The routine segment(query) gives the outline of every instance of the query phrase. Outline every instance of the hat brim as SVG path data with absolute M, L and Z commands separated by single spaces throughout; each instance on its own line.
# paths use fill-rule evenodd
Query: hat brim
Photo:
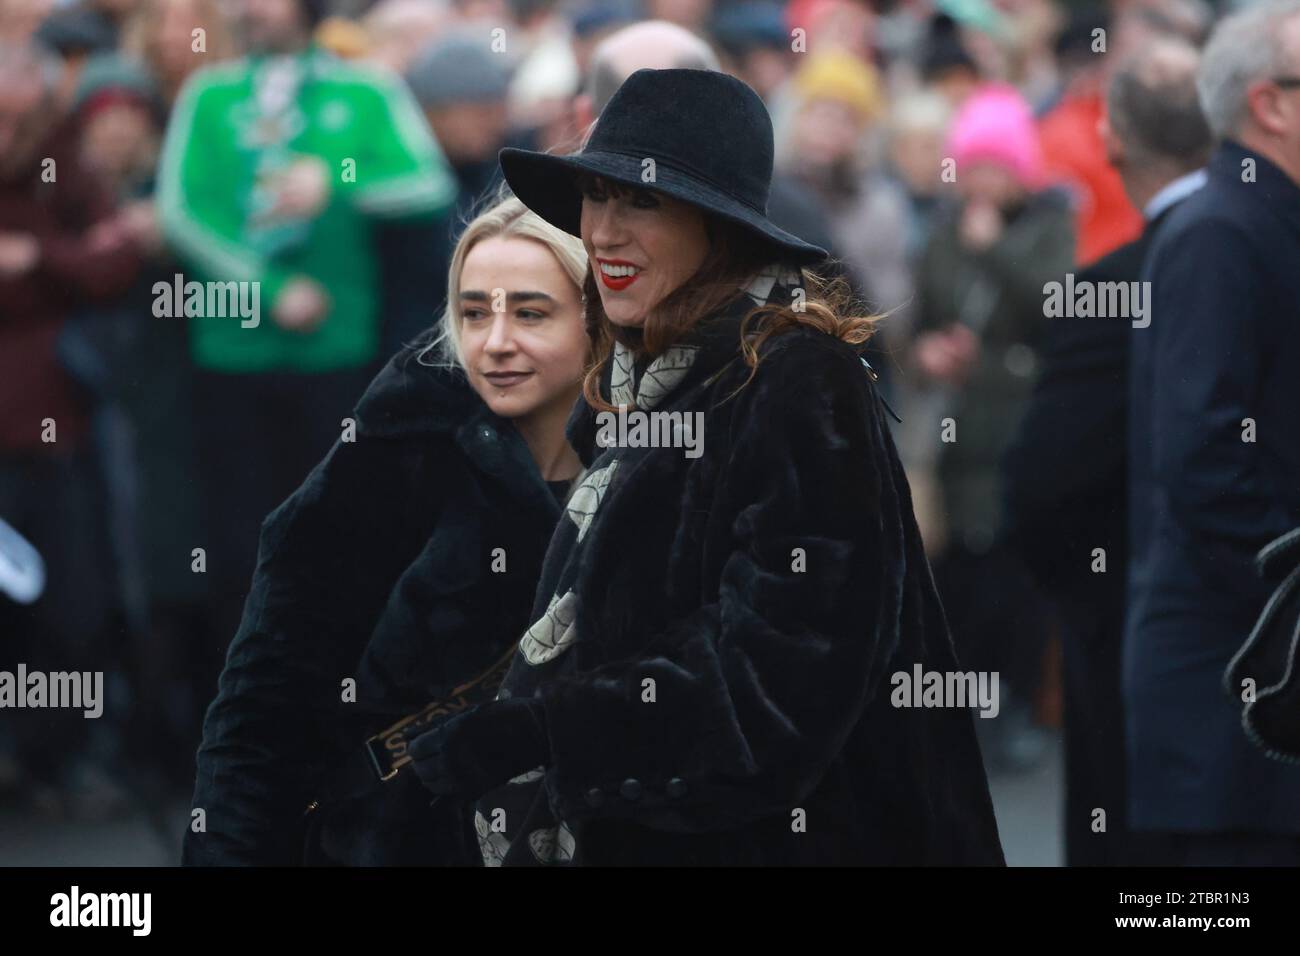
M 643 182 L 643 158 L 605 151 L 588 151 L 578 154 L 561 156 L 508 147 L 500 151 L 499 158 L 504 177 L 516 197 L 541 218 L 571 235 L 580 236 L 581 195 L 577 186 L 577 173 L 586 172 L 635 187 L 661 192 L 739 225 L 789 260 L 808 265 L 826 259 L 829 252 L 778 227 L 763 214 L 693 176 L 662 163 L 656 165 L 654 183 Z

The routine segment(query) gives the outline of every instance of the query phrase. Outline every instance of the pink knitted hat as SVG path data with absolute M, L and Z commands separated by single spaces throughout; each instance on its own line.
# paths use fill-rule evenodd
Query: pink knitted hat
M 996 84 L 983 87 L 970 95 L 963 104 L 949 132 L 946 149 L 947 155 L 955 160 L 958 171 L 967 164 L 979 161 L 988 161 L 1000 164 L 1012 172 L 1023 186 L 1030 189 L 1039 188 L 1045 181 L 1044 164 L 1036 126 L 1028 104 L 1015 88 L 1008 85 Z

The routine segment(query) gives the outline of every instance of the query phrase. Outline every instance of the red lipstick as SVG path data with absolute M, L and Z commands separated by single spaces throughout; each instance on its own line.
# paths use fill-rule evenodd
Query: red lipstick
M 625 260 L 611 259 L 604 259 L 597 257 L 598 266 L 597 271 L 603 284 L 608 288 L 615 291 L 620 291 L 629 287 L 641 275 L 635 264 Z M 638 270 L 629 275 L 621 276 L 609 276 L 599 267 L 603 265 L 618 266 L 630 266 Z

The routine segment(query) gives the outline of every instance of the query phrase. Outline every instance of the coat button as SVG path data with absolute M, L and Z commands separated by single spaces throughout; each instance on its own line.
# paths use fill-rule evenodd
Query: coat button
M 598 788 L 590 788 L 585 795 L 585 800 L 588 805 L 593 808 L 598 808 L 604 803 L 604 793 Z
M 685 795 L 687 791 L 687 786 L 685 781 L 679 777 L 674 777 L 669 780 L 666 786 L 666 792 L 670 798 L 677 799 Z
M 624 799 L 631 801 L 635 801 L 639 799 L 642 794 L 642 786 L 640 782 L 634 778 L 628 778 L 622 784 L 620 788 L 620 793 Z

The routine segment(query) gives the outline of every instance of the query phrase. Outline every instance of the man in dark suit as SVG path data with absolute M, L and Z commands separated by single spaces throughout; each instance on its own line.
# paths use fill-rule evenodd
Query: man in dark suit
M 1198 80 L 1201 103 L 1218 145 L 1209 165 L 1207 184 L 1171 213 L 1150 248 L 1145 275 L 1152 289 L 1150 326 L 1133 332 L 1130 390 L 1130 561 L 1124 666 L 1131 827 L 1160 835 L 1160 862 L 1173 865 L 1300 865 L 1300 767 L 1269 760 L 1247 740 L 1240 727 L 1240 706 L 1220 690 L 1223 670 L 1258 616 L 1271 587 L 1254 573 L 1252 557 L 1263 545 L 1300 524 L 1300 170 L 1300 5 L 1290 2 L 1256 4 L 1220 23 L 1203 55 Z
M 1130 338 L 1146 319 L 1136 315 L 1059 317 L 1050 325 L 1033 400 L 1004 460 L 1005 536 L 1033 571 L 1060 614 L 1064 657 L 1066 798 L 1064 827 L 1067 865 L 1123 865 L 1140 861 L 1126 823 L 1120 657 L 1126 568 L 1127 386 Z M 1143 234 L 1080 272 L 1074 287 L 1139 281 L 1148 248 L 1173 207 L 1202 185 L 1212 141 L 1195 93 L 1198 53 L 1182 40 L 1158 40 L 1115 70 L 1107 94 L 1107 118 L 1102 127 L 1109 161 L 1120 173 L 1128 196 L 1146 219 Z

